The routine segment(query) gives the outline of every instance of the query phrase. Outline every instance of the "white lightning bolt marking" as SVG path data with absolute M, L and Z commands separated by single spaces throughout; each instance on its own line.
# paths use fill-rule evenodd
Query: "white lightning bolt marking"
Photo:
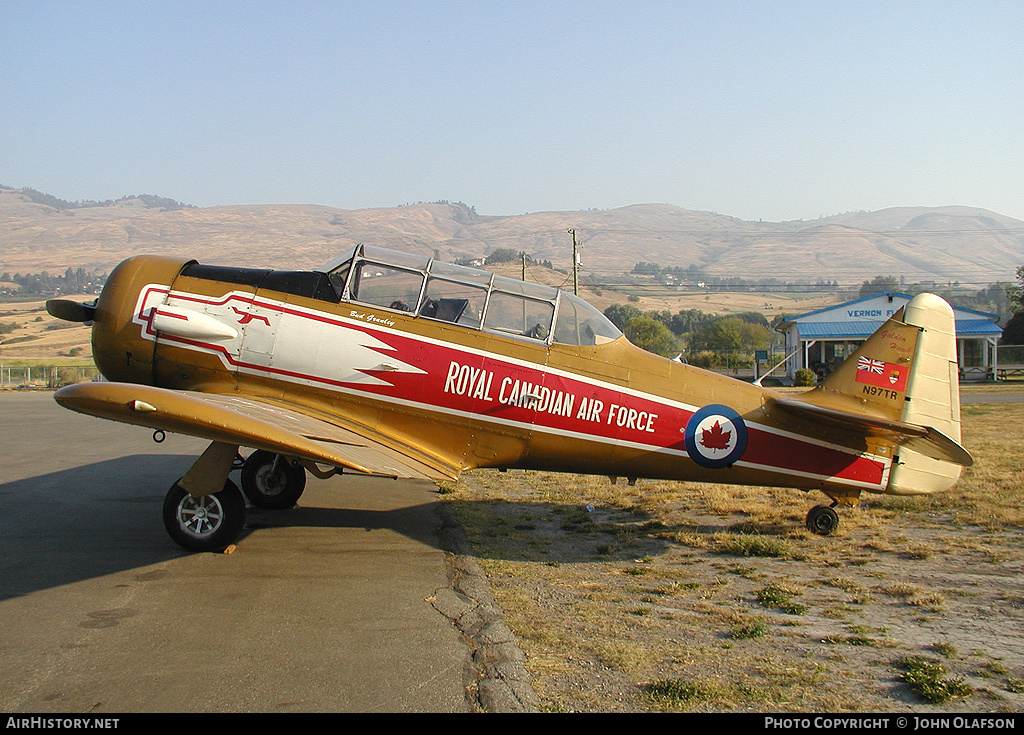
M 401 361 L 392 354 L 382 354 L 379 350 L 395 353 L 392 346 L 362 331 L 290 314 L 273 313 L 268 310 L 266 315 L 274 321 L 277 335 L 272 354 L 266 364 L 273 369 L 303 374 L 331 381 L 363 385 L 392 385 L 390 383 L 363 371 L 385 370 L 391 373 L 422 373 L 426 372 Z

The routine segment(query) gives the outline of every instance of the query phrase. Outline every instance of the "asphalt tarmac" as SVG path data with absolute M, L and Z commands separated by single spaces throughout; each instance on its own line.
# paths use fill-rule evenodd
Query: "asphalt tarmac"
M 1003 392 L 981 393 L 961 393 L 961 404 L 996 403 L 1017 403 L 1024 402 L 1024 391 L 1019 392 Z
M 430 483 L 346 477 L 320 480 L 310 476 L 298 507 L 287 511 L 250 511 L 246 532 L 231 554 L 190 554 L 175 546 L 162 526 L 161 506 L 165 492 L 206 446 L 201 440 L 171 434 L 159 445 L 146 429 L 79 415 L 58 407 L 47 392 L 0 393 L 0 711 L 8 713 L 271 712 L 421 712 L 530 711 L 533 706 L 516 649 L 470 557 L 460 553 L 459 538 Z

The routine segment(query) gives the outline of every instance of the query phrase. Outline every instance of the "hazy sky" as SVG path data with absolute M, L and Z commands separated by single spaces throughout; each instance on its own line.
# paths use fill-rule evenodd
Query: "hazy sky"
M 843 2 L 485 2 L 301 2 L 183 2 L 4 0 L 0 6 L 0 185 L 35 188 L 71 201 L 153 193 L 192 204 L 310 203 L 350 209 L 446 199 L 471 204 L 483 215 L 611 207 L 652 202 L 775 221 L 897 206 L 968 204 L 1024 219 L 1024 6 L 1019 1 Z

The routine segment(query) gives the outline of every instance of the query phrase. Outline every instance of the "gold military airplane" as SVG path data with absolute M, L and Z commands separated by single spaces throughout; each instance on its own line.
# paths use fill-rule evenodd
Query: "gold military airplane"
M 68 385 L 54 395 L 60 405 L 86 414 L 210 440 L 210 445 L 166 495 L 162 513 L 168 533 L 180 546 L 193 551 L 220 550 L 236 541 L 245 524 L 246 503 L 265 508 L 292 508 L 304 490 L 307 472 L 321 478 L 344 473 L 449 481 L 474 468 L 516 468 L 625 477 L 776 486 L 822 491 L 832 502 L 809 511 L 807 527 L 826 536 L 837 526 L 837 505 L 854 505 L 861 493 L 920 494 L 946 490 L 973 459 L 960 445 L 958 379 L 952 309 L 937 295 L 919 295 L 902 308 L 820 385 L 804 394 L 785 394 L 654 355 L 632 345 L 604 315 L 574 294 L 410 254 L 360 244 L 316 271 L 285 271 L 217 266 L 158 256 L 134 256 L 116 267 L 95 303 L 50 300 L 47 311 L 58 318 L 91 323 L 93 352 L 104 381 Z M 241 491 L 229 477 L 243 446 L 251 450 L 241 469 Z

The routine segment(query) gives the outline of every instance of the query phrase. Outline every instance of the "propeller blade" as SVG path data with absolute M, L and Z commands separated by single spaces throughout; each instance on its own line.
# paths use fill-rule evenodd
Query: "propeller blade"
M 94 319 L 95 311 L 95 306 L 91 304 L 77 302 L 64 299 L 55 299 L 46 301 L 46 310 L 52 316 L 66 321 L 77 322 L 90 322 Z

